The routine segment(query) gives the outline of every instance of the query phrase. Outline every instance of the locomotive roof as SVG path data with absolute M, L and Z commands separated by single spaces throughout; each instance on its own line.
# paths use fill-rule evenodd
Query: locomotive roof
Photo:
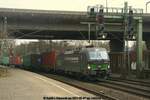
M 93 48 L 84 48 L 83 51 L 85 50 L 89 51 L 93 51 L 97 50 L 102 51 L 108 51 L 104 48 L 101 48 L 95 47 Z
M 63 53 L 66 54 L 70 54 L 83 52 L 92 51 L 97 51 L 95 50 L 102 51 L 108 51 L 104 48 L 101 48 L 93 47 L 91 48 L 83 48 L 79 50 L 67 50 Z

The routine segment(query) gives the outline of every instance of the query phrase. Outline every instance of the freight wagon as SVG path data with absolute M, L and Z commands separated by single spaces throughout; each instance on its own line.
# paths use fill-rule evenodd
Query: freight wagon
M 53 50 L 49 52 L 42 53 L 41 58 L 42 61 L 41 66 L 44 71 L 54 71 L 55 70 L 56 60 L 56 52 L 57 51 Z
M 31 59 L 30 55 L 24 55 L 23 58 L 23 63 L 22 64 L 24 69 L 30 69 L 31 71 Z
M 22 61 L 21 62 L 21 57 L 16 55 L 15 56 L 11 56 L 9 57 L 9 61 L 10 65 L 13 65 L 17 67 L 21 67 Z
M 10 65 L 14 65 L 14 60 L 13 62 L 14 58 L 13 57 L 15 56 L 10 56 L 9 59 L 9 63 Z
M 57 55 L 57 58 L 56 56 L 56 52 L 53 50 L 49 52 L 42 53 L 41 55 L 37 54 L 35 54 L 27 55 L 23 56 L 23 65 L 25 69 L 33 70 L 40 69 L 38 70 L 43 70 L 47 72 L 51 71 L 59 73 L 66 73 L 74 75 L 83 76 L 88 76 L 105 77 L 109 75 L 110 71 L 110 67 L 109 63 L 110 63 L 109 57 L 107 52 L 106 49 L 102 48 L 85 48 L 78 51 L 66 51 Z
M 32 54 L 30 55 L 31 59 L 31 66 L 32 70 L 37 70 L 37 71 L 41 70 L 41 66 L 40 68 L 42 62 L 41 55 L 39 54 Z
M 58 55 L 57 57 L 56 70 L 62 72 L 64 72 L 77 75 L 78 76 L 98 76 L 103 77 L 108 76 L 110 71 L 109 68 L 110 67 L 109 64 L 110 62 L 108 54 L 106 50 L 107 49 L 101 48 L 84 48 L 84 49 L 77 51 L 66 51 L 63 53 Z
M 36 70 L 40 70 L 41 62 L 41 55 L 39 54 L 32 54 L 28 55 L 24 55 L 23 58 L 23 65 L 25 69 Z
M 2 65 L 4 65 L 8 66 L 9 64 L 9 57 L 5 56 L 3 56 L 1 60 L 2 60 L 2 63 L 1 61 Z

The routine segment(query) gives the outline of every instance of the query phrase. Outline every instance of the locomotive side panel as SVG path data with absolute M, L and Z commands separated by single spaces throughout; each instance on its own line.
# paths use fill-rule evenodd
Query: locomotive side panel
M 65 71 L 76 72 L 81 72 L 82 63 L 81 56 L 80 54 L 60 54 L 62 55 L 58 55 L 57 64 L 56 66 L 58 67 L 56 69 Z

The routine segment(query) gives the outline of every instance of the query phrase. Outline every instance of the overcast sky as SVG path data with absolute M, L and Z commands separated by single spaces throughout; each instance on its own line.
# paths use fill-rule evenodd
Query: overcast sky
M 21 8 L 34 9 L 38 9 L 55 10 L 63 10 L 80 11 L 86 11 L 87 6 L 90 5 L 94 5 L 99 4 L 106 5 L 106 0 L 0 0 L 0 7 L 15 8 Z M 124 1 L 128 1 L 130 6 L 136 7 L 137 8 L 141 8 L 145 9 L 145 3 L 150 0 L 107 0 L 108 2 L 108 6 L 115 7 L 123 7 Z M 149 9 L 150 7 L 150 6 L 148 7 Z

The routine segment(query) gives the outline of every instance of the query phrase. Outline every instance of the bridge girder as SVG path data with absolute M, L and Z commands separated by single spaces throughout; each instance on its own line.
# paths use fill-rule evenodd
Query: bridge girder
M 47 32 L 50 38 L 55 32 L 55 34 L 59 34 L 52 37 L 55 37 L 51 39 L 61 39 L 61 37 L 57 37 L 57 36 L 62 34 L 63 33 L 67 33 L 63 35 L 67 36 L 66 37 L 67 40 L 69 36 L 72 32 L 73 34 L 71 35 L 78 35 L 81 31 L 81 33 L 84 32 L 85 34 L 83 34 L 86 38 L 86 32 L 87 34 L 88 33 L 88 29 L 87 25 L 82 25 L 81 22 L 89 21 L 93 21 L 87 17 L 86 12 L 80 12 L 62 11 L 54 11 L 38 10 L 34 10 L 16 9 L 12 9 L 0 8 L 0 14 L 1 12 L 0 18 L 6 16 L 8 20 L 8 30 L 10 34 L 8 35 L 11 37 L 16 37 L 15 34 L 23 35 L 18 33 L 18 31 L 24 32 L 22 33 L 27 34 L 28 34 L 28 32 L 40 30 L 43 30 L 37 33 L 39 34 L 34 34 L 24 38 L 28 39 L 37 38 L 38 40 L 38 37 L 41 38 L 45 39 L 47 37 L 43 36 L 42 38 L 43 31 L 47 31 Z M 111 34 L 111 33 L 115 34 L 116 33 L 123 33 L 123 29 L 121 25 L 118 17 L 117 21 L 116 19 L 108 18 L 107 16 L 107 19 L 112 19 L 107 21 L 110 24 L 115 22 L 116 24 L 120 24 L 120 25 L 106 25 L 107 32 Z M 149 16 L 147 15 L 143 15 L 143 27 L 144 25 L 143 31 L 144 35 L 148 33 L 148 35 L 150 31 L 149 24 L 150 23 Z M 91 31 L 95 31 L 95 28 L 94 25 Z M 74 39 L 83 39 L 78 36 Z M 37 37 L 37 36 L 33 37 L 35 36 L 33 35 L 41 35 Z M 142 37 L 146 38 L 144 36 Z M 66 38 L 64 37 L 63 37 L 64 39 Z M 14 31 L 16 30 L 16 32 Z M 72 39 L 71 37 L 70 39 Z M 94 35 L 94 32 L 93 33 Z

